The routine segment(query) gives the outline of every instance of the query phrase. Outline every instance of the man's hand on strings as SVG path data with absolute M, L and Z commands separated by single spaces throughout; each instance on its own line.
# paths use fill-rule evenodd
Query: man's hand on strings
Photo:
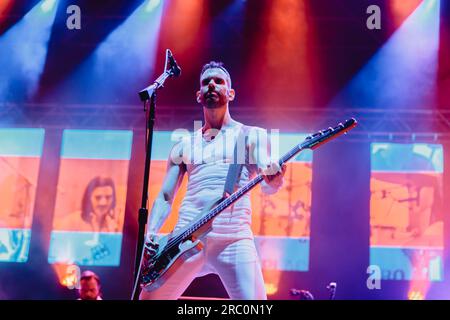
M 286 171 L 286 164 L 282 164 L 281 168 L 278 162 L 270 162 L 272 163 L 268 164 L 266 168 L 261 170 L 261 174 L 262 174 L 265 182 L 270 186 L 276 189 L 280 187 L 283 183 L 283 178 Z
M 157 252 L 159 246 L 158 241 L 158 237 L 156 234 L 150 233 L 146 235 L 144 246 L 144 257 L 147 261 L 147 259 L 151 259 Z

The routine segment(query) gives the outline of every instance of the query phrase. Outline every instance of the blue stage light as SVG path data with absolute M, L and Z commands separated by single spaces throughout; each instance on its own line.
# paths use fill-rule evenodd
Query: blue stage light
M 425 108 L 433 105 L 436 93 L 436 83 L 438 64 L 439 44 L 440 0 L 424 0 L 416 9 L 402 24 L 381 48 L 356 75 L 344 89 L 333 101 L 330 105 L 336 107 L 341 106 L 382 108 L 383 109 L 398 109 Z
M 46 0 L 40 2 L 36 5 L 19 21 L 14 25 L 4 34 L 0 38 L 0 101 L 13 101 L 24 100 L 33 96 L 36 92 L 41 75 L 43 71 L 47 55 L 48 45 L 52 28 L 55 18 L 58 0 Z M 42 15 L 44 8 L 47 10 L 45 15 Z
M 57 2 L 57 0 L 43 0 L 41 6 L 41 10 L 46 13 L 51 11 L 55 6 L 55 5 Z

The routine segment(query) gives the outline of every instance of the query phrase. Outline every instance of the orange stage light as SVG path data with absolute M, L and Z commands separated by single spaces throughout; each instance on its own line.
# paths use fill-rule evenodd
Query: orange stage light
M 273 108 L 281 105 L 288 106 L 309 106 L 313 104 L 313 84 L 317 75 L 318 68 L 317 59 L 313 52 L 315 39 L 314 34 L 315 29 L 308 21 L 308 8 L 306 2 L 293 0 L 282 0 L 278 1 L 269 1 L 266 6 L 261 23 L 261 29 L 256 37 L 254 54 L 250 59 L 248 74 L 248 82 L 253 88 L 255 103 L 273 118 Z
M 265 283 L 266 294 L 268 295 L 272 295 L 276 293 L 278 290 L 277 286 L 275 284 L 271 283 L 267 283 L 269 282 Z
M 160 50 L 170 48 L 177 57 L 178 61 L 183 64 L 184 72 L 189 73 L 191 68 L 197 68 L 196 64 L 191 62 L 197 61 L 202 59 L 201 46 L 209 40 L 208 31 L 209 33 L 208 22 L 208 7 L 209 1 L 201 0 L 175 0 L 170 2 L 162 21 L 159 46 Z M 184 61 L 189 61 L 189 63 L 182 63 Z
M 418 291 L 410 291 L 408 294 L 408 300 L 424 300 L 424 294 L 422 292 Z
M 66 287 L 70 289 L 78 289 L 79 287 L 80 273 L 81 275 L 80 269 L 77 265 L 69 264 L 53 264 L 53 268 L 56 274 L 57 274 L 58 280 L 61 285 Z
M 4 0 L 0 1 L 0 19 L 1 21 L 2 16 L 7 14 L 7 12 L 11 9 L 13 1 L 11 0 Z

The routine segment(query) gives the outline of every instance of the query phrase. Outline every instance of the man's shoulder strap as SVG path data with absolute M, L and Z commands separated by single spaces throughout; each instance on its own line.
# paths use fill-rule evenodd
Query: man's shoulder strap
M 240 178 L 241 173 L 244 165 L 243 163 L 238 163 L 238 146 L 239 142 L 247 139 L 251 127 L 244 125 L 242 125 L 238 136 L 235 143 L 233 157 L 233 163 L 229 167 L 224 189 L 224 195 L 231 195 L 234 191 L 236 185 Z M 247 156 L 244 158 L 247 159 Z

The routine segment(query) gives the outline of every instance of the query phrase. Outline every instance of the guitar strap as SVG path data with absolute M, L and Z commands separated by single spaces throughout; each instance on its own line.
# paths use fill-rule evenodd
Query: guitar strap
M 229 167 L 224 189 L 224 197 L 232 194 L 235 190 L 235 188 L 239 180 L 244 164 L 248 162 L 248 153 L 246 148 L 247 144 L 248 135 L 249 127 L 244 125 L 241 128 L 235 144 L 233 158 L 233 163 Z M 245 150 L 244 159 L 241 159 L 243 155 L 239 155 L 239 160 L 238 157 L 238 146 L 245 140 Z

